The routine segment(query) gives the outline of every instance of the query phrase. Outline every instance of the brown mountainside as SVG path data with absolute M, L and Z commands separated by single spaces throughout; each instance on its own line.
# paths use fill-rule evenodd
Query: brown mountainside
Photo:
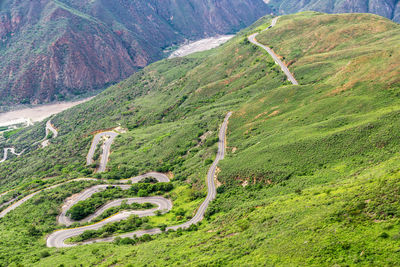
M 6 105 L 22 103 L 38 103 L 64 99 L 73 95 L 78 95 L 101 88 L 124 79 L 140 68 L 163 57 L 163 49 L 188 39 L 196 39 L 217 34 L 232 33 L 250 24 L 270 10 L 262 0 L 221 0 L 217 1 L 199 0 L 93 0 L 37 0 L 33 1 L 13 0 L 0 1 L 0 105 Z

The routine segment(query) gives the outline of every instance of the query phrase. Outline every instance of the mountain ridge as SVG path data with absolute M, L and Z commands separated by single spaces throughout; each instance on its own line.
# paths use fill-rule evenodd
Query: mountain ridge
M 234 32 L 250 24 L 268 11 L 268 7 L 260 0 L 254 1 L 244 0 L 236 1 L 226 0 L 215 3 L 202 0 L 178 1 L 133 1 L 119 0 L 112 3 L 100 0 L 92 1 L 48 0 L 22 2 L 16 0 L 4 0 L 0 12 L 0 99 L 0 105 L 24 103 L 39 103 L 60 100 L 91 91 L 101 89 L 126 78 L 139 69 L 155 61 L 164 57 L 163 49 L 188 39 L 195 39 L 210 35 Z
M 400 24 L 400 0 L 355 0 L 347 1 L 339 0 L 329 1 L 309 0 L 305 1 L 289 0 L 271 0 L 266 3 L 275 8 L 276 12 L 283 14 L 287 14 L 310 10 L 311 11 L 317 11 L 327 13 L 370 13 L 379 15 L 390 19 Z

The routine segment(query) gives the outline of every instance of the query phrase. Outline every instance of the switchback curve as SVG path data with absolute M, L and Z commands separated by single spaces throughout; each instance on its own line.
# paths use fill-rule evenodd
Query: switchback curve
M 118 135 L 118 133 L 112 131 L 108 131 L 106 132 L 102 132 L 95 135 L 92 142 L 89 152 L 87 156 L 87 165 L 90 165 L 94 163 L 93 159 L 96 149 L 102 138 L 106 138 L 103 145 L 103 151 L 101 156 L 100 157 L 100 163 L 98 169 L 95 171 L 98 173 L 104 172 L 106 170 L 106 166 L 108 161 L 111 146 L 114 140 Z
M 228 122 L 232 112 L 229 112 L 226 116 L 219 132 L 218 151 L 215 159 L 207 174 L 207 186 L 208 190 L 206 198 L 200 206 L 193 218 L 187 222 L 179 225 L 167 227 L 166 230 L 176 230 L 180 228 L 185 229 L 199 222 L 204 218 L 205 212 L 210 203 L 216 196 L 216 188 L 214 180 L 216 169 L 219 161 L 223 159 L 225 154 L 225 141 Z M 66 244 L 65 241 L 70 238 L 81 234 L 87 230 L 96 230 L 108 223 L 123 220 L 133 213 L 127 214 L 124 211 L 110 217 L 103 221 L 92 225 L 70 229 L 66 229 L 57 231 L 48 236 L 47 241 L 47 247 L 68 247 L 78 245 L 76 244 Z M 123 238 L 128 237 L 141 236 L 145 234 L 150 234 L 150 235 L 162 233 L 161 229 L 157 228 L 153 228 L 155 229 L 141 230 L 112 237 L 90 240 L 80 244 L 87 244 L 101 242 L 111 242 L 117 237 Z M 130 180 L 133 182 L 137 182 L 147 176 L 151 176 L 160 181 L 161 180 L 150 173 L 145 175 L 136 177 Z M 172 203 L 170 203 L 169 209 L 172 209 Z M 146 202 L 154 203 L 150 201 L 147 198 Z M 144 214 L 144 216 L 148 216 L 150 214 Z M 155 204 L 159 206 L 158 203 Z M 158 173 L 151 173 L 156 174 Z
M 47 120 L 45 131 L 46 134 L 44 138 L 40 141 L 38 141 L 32 144 L 32 146 L 33 146 L 39 143 L 41 144 L 42 148 L 46 147 L 50 144 L 50 140 L 47 138 L 49 133 L 52 132 L 53 134 L 52 138 L 56 138 L 58 135 L 58 131 L 52 124 L 50 119 L 48 122 Z M 8 156 L 8 152 L 9 152 L 17 156 L 20 156 L 26 151 L 24 150 L 19 153 L 15 152 L 15 148 L 11 147 L 9 148 L 4 148 L 4 152 L 3 159 L 0 160 L 0 163 L 4 162 L 7 160 Z
M 119 221 L 127 218 L 133 214 L 140 216 L 150 216 L 155 215 L 156 210 L 163 212 L 169 211 L 173 205 L 171 201 L 162 197 L 156 197 L 133 198 L 121 199 L 112 201 L 99 208 L 95 213 L 81 222 L 88 222 L 99 215 L 108 208 L 120 205 L 125 199 L 129 203 L 152 203 L 158 207 L 149 210 L 139 211 L 122 211 L 98 223 L 78 228 L 59 230 L 49 235 L 46 242 L 48 247 L 65 247 L 74 246 L 77 244 L 65 244 L 65 240 L 78 235 L 87 230 L 93 230 L 98 229 L 107 223 Z M 200 206 L 195 215 L 191 220 L 182 224 L 168 227 L 166 230 L 170 229 L 175 230 L 180 228 L 184 229 L 201 221 L 209 204 L 216 196 L 216 189 L 214 181 L 215 172 L 219 161 L 223 159 L 225 154 L 225 140 L 228 121 L 232 114 L 230 111 L 226 116 L 219 132 L 218 151 L 215 159 L 207 174 L 207 184 L 208 190 L 206 198 Z M 67 210 L 79 201 L 89 198 L 92 195 L 110 185 L 110 183 L 105 185 L 97 185 L 85 190 L 76 196 L 74 201 L 70 202 L 66 201 L 63 206 L 61 214 L 57 218 L 58 223 L 67 225 L 71 225 L 74 221 L 70 220 L 66 215 Z M 62 185 L 76 181 L 93 180 L 98 180 L 94 178 L 79 178 L 58 184 L 36 191 L 13 203 L 0 213 L 0 218 L 2 218 L 12 211 L 43 191 L 53 189 Z M 156 178 L 158 182 L 168 182 L 170 181 L 167 175 L 156 172 L 151 172 L 131 178 L 119 181 L 121 184 L 110 186 L 117 186 L 123 189 L 130 188 L 124 183 L 136 183 L 147 177 L 151 177 Z M 141 230 L 121 235 L 118 237 L 127 237 L 140 236 L 146 234 L 157 234 L 163 232 L 158 228 L 155 229 Z M 116 236 L 88 241 L 81 244 L 87 244 L 95 242 L 108 242 L 114 240 Z

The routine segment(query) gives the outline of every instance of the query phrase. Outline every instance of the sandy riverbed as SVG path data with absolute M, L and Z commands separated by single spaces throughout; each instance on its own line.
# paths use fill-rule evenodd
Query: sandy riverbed
M 205 51 L 219 46 L 220 45 L 226 42 L 231 39 L 235 35 L 224 35 L 222 36 L 218 36 L 204 39 L 184 45 L 179 48 L 170 55 L 169 58 L 181 57 L 197 52 Z
M 28 125 L 34 122 L 41 121 L 46 118 L 50 116 L 61 112 L 67 109 L 90 100 L 92 98 L 88 98 L 83 100 L 72 102 L 63 102 L 45 105 L 42 105 L 30 108 L 26 108 L 18 110 L 2 113 L 0 113 L 0 126 L 6 126 L 24 123 Z M 187 44 L 183 45 L 178 49 L 171 54 L 169 58 L 181 57 L 197 52 L 205 51 L 217 47 L 231 39 L 235 35 L 223 35 L 204 39 Z
M 29 124 L 30 123 L 40 121 L 50 116 L 61 112 L 67 109 L 90 100 L 93 98 L 89 98 L 78 101 L 70 102 L 61 102 L 52 104 L 36 106 L 36 107 L 22 109 L 3 113 L 0 113 L 0 126 L 5 126 L 23 123 Z

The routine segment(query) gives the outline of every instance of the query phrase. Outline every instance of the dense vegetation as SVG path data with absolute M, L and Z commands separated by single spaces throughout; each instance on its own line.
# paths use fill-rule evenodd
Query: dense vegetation
M 105 238 L 117 233 L 131 232 L 136 230 L 142 227 L 146 229 L 151 229 L 152 227 L 151 225 L 145 224 L 150 220 L 146 217 L 141 218 L 132 214 L 129 218 L 120 222 L 109 223 L 98 230 L 87 230 L 82 234 L 74 238 L 71 238 L 71 242 L 80 242 L 95 238 Z
M 124 190 L 119 187 L 110 187 L 103 191 L 94 194 L 89 198 L 85 200 L 79 202 L 70 208 L 67 213 L 72 219 L 77 221 L 87 217 L 88 215 L 92 214 L 100 207 L 107 203 L 108 201 L 116 199 L 132 197 L 137 196 L 141 197 L 148 196 L 153 193 L 156 193 L 157 195 L 161 195 L 174 189 L 172 183 L 161 183 L 153 184 L 143 183 L 139 183 L 131 186 L 131 188 L 127 190 Z
M 127 201 L 123 201 L 121 205 L 119 206 L 114 207 L 110 208 L 105 211 L 99 216 L 90 221 L 95 222 L 97 222 L 107 218 L 121 211 L 134 210 L 143 210 L 150 209 L 156 206 L 150 203 L 143 203 L 143 204 L 132 202 L 134 203 L 128 204 Z M 156 212 L 159 214 L 161 213 Z
M 152 226 L 177 224 L 190 218 L 204 196 L 204 180 L 210 161 L 215 155 L 217 129 L 227 111 L 233 110 L 234 114 L 229 122 L 227 156 L 220 164 L 218 196 L 207 211 L 206 218 L 195 232 L 175 232 L 139 239 L 119 239 L 114 243 L 105 243 L 62 249 L 45 248 L 44 236 L 55 228 L 56 209 L 48 217 L 44 204 L 59 207 L 70 188 L 62 188 L 47 192 L 46 202 L 33 203 L 44 196 L 40 195 L 0 220 L 0 263 L 49 266 L 70 265 L 127 265 L 137 266 L 190 265 L 344 266 L 349 265 L 399 266 L 398 247 L 400 229 L 399 222 L 400 158 L 398 152 L 400 136 L 400 79 L 400 26 L 390 21 L 373 15 L 329 15 L 308 12 L 280 18 L 276 27 L 259 35 L 256 39 L 270 46 L 286 61 L 301 85 L 292 87 L 264 51 L 246 42 L 245 36 L 268 26 L 269 19 L 265 18 L 220 48 L 180 59 L 166 60 L 151 65 L 120 84 L 113 86 L 91 101 L 56 116 L 52 121 L 60 130 L 60 135 L 51 146 L 42 150 L 31 149 L 29 153 L 0 166 L 3 191 L 31 183 L 36 180 L 54 176 L 53 181 L 85 175 L 85 158 L 92 134 L 101 129 L 114 128 L 118 122 L 129 131 L 116 139 L 104 178 L 125 176 L 125 172 L 159 170 L 172 172 L 174 189 L 168 193 L 174 204 L 173 210 L 165 215 L 147 218 L 145 223 Z M 98 232 L 87 233 L 84 239 L 121 231 L 121 227 L 147 227 L 142 220 L 132 217 L 134 223 L 109 225 Z M 16 144 L 31 133 L 40 132 L 39 125 L 14 134 L 7 142 Z M 34 225 L 33 236 L 20 233 Z

